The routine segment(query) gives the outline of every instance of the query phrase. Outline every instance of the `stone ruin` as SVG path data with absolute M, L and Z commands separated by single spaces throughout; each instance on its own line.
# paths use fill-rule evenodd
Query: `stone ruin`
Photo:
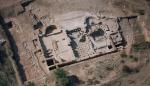
M 43 50 L 45 58 L 45 60 L 47 63 L 49 70 L 50 70 L 56 67 L 57 66 L 62 66 L 76 62 L 83 61 L 87 59 L 93 58 L 97 56 L 99 56 L 113 52 L 114 52 L 123 47 L 124 40 L 122 34 L 121 29 L 119 25 L 119 18 L 113 18 L 99 17 L 95 15 L 88 14 L 88 13 L 83 15 L 82 13 L 78 13 L 72 16 L 67 16 L 70 14 L 64 15 L 61 17 L 56 18 L 56 24 L 53 24 L 49 26 L 44 30 L 46 31 L 39 34 L 41 43 Z

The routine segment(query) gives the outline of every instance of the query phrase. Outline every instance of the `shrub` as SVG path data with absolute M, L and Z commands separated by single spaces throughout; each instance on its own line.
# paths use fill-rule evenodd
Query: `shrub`
M 128 66 L 123 66 L 123 70 L 122 68 L 123 72 L 130 74 L 132 71 Z
M 86 36 L 84 34 L 79 41 L 81 42 L 85 42 L 86 40 Z
M 137 43 L 133 44 L 133 49 L 136 53 L 137 52 L 145 50 L 150 49 L 150 42 L 140 42 L 142 43 Z
M 125 53 L 123 53 L 119 55 L 123 58 L 125 58 L 129 56 Z
M 58 68 L 58 70 L 57 68 L 55 72 L 54 72 L 57 84 L 60 86 L 67 86 L 69 83 L 69 78 L 67 77 L 67 73 L 62 69 Z
M 1 74 L 0 75 L 0 86 L 10 86 L 10 84 L 7 77 L 5 75 Z
M 36 86 L 34 82 L 28 82 L 26 86 Z
M 144 15 L 145 14 L 145 10 L 137 10 L 135 11 L 141 15 Z
M 137 68 L 132 68 L 126 65 L 124 65 L 122 69 L 123 72 L 129 74 L 131 74 L 139 72 L 139 69 Z
M 134 61 L 137 62 L 138 61 L 138 57 L 136 57 L 132 55 L 130 55 L 129 58 L 130 58 Z

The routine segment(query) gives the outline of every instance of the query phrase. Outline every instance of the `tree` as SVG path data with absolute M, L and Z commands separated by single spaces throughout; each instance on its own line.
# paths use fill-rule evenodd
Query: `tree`
M 69 78 L 67 77 L 67 73 L 62 69 L 58 68 L 58 70 L 57 68 L 55 72 L 54 70 L 54 74 L 56 79 L 56 83 L 60 86 L 65 86 L 69 85 Z
M 85 42 L 86 40 L 86 36 L 84 34 L 79 41 L 81 42 Z
M 0 75 L 0 86 L 10 86 L 10 84 L 7 77 L 5 75 L 1 74 Z

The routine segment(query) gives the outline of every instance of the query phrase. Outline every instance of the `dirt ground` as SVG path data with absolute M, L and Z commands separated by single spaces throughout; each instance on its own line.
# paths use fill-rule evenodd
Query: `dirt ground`
M 41 67 L 46 65 L 40 65 L 41 63 L 39 62 L 42 57 L 38 58 L 33 55 L 33 54 L 36 49 L 32 43 L 33 39 L 37 38 L 36 33 L 33 29 L 33 21 L 30 14 L 35 14 L 43 23 L 45 28 L 50 25 L 52 20 L 55 21 L 55 17 L 56 17 L 69 12 L 79 11 L 88 12 L 95 14 L 104 15 L 108 17 L 119 17 L 134 16 L 134 15 L 139 17 L 132 19 L 122 19 L 120 23 L 123 35 L 127 43 L 124 50 L 119 50 L 118 52 L 109 54 L 85 61 L 67 66 L 64 67 L 64 70 L 66 70 L 70 76 L 74 76 L 78 77 L 79 82 L 78 82 L 72 86 L 106 86 L 150 86 L 150 77 L 149 72 L 150 62 L 148 62 L 150 57 L 148 51 L 143 53 L 135 53 L 131 52 L 132 45 L 137 39 L 135 38 L 141 38 L 141 36 L 145 36 L 146 40 L 150 40 L 149 31 L 149 11 L 148 13 L 149 8 L 146 1 L 140 0 L 84 0 L 37 0 L 25 7 L 26 12 L 15 17 L 10 17 L 7 19 L 12 20 L 13 26 L 10 30 L 15 40 L 18 50 L 20 62 L 23 66 L 26 76 L 26 80 L 33 81 L 39 86 L 54 86 L 53 75 L 53 70 L 48 75 L 44 72 L 47 71 Z M 125 75 L 122 71 L 122 67 L 127 64 L 133 66 L 140 66 L 140 72 L 136 73 L 137 74 Z M 129 55 L 137 55 L 139 62 L 130 61 L 133 59 L 127 58 L 123 59 L 120 55 L 123 51 Z M 0 3 L 9 3 L 9 4 L 5 5 L 0 5 L 0 8 L 4 8 L 10 5 L 10 2 L 14 2 L 15 3 L 19 1 L 15 0 L 6 2 L 2 0 L 0 0 Z M 135 24 L 139 24 L 141 27 L 141 32 L 136 33 L 135 29 Z M 144 9 L 144 15 L 140 15 L 143 13 Z M 141 12 L 142 9 L 142 13 Z

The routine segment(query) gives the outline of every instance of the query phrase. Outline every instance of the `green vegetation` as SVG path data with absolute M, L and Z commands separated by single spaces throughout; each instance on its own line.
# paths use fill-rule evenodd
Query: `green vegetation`
M 145 10 L 142 10 L 140 9 L 135 11 L 141 15 L 144 15 L 145 14 Z
M 69 78 L 67 77 L 67 73 L 62 69 L 58 68 L 58 70 L 57 68 L 55 72 L 54 72 L 56 80 L 57 85 L 60 86 L 68 86 L 69 84 Z
M 131 55 L 130 54 L 129 58 L 136 62 L 138 61 L 138 57 Z
M 101 83 L 100 82 L 100 81 L 94 78 L 92 79 L 88 79 L 87 83 L 88 85 L 89 86 L 93 86 L 94 84 L 94 86 Z
M 9 49 L 8 45 L 2 45 L 4 46 L 0 47 L 0 86 L 17 86 L 16 83 L 15 73 L 13 69 L 12 65 L 8 57 L 9 56 L 13 55 L 11 53 L 10 47 Z
M 28 82 L 26 86 L 36 86 L 34 82 Z
M 119 55 L 123 58 L 125 58 L 129 56 L 125 53 L 123 53 Z
M 127 59 L 133 61 L 137 62 L 138 61 L 138 57 L 137 57 L 133 55 L 128 55 L 125 53 L 123 53 L 119 55 L 124 59 L 124 60 L 121 60 L 122 63 L 124 63 L 125 58 L 127 61 Z
M 10 84 L 8 80 L 8 79 L 5 74 L 1 73 L 0 74 L 0 86 L 10 86 Z
M 85 42 L 86 41 L 86 37 L 87 36 L 83 35 L 80 40 L 80 42 Z
M 137 72 L 139 72 L 139 68 L 138 67 L 134 68 L 132 68 L 126 65 L 124 65 L 122 69 L 123 72 L 127 74 L 139 73 Z
M 137 43 L 133 44 L 133 49 L 136 53 L 137 52 L 145 50 L 149 50 L 150 48 L 150 42 L 140 42 L 142 43 Z

